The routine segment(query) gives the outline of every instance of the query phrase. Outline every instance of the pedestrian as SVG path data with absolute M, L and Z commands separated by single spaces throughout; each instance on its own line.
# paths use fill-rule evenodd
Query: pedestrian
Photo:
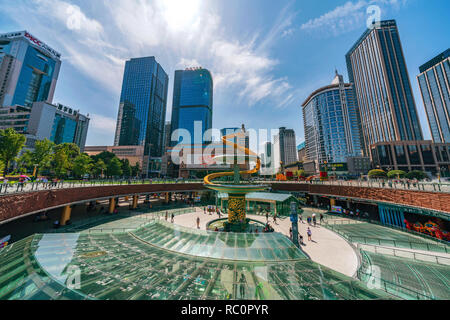
M 172 213 L 171 216 L 171 223 L 174 223 L 174 213 Z
M 302 218 L 302 216 L 300 213 L 299 218 L 300 221 L 303 225 L 304 223 L 304 222 Z
M 266 222 L 268 223 L 269 218 L 269 214 L 266 210 Z
M 320 223 L 321 225 L 324 219 L 324 217 L 322 213 L 320 215 Z
M 303 245 L 304 244 L 303 241 L 303 237 L 300 233 L 299 236 L 299 243 Z
M 291 241 L 293 239 L 293 235 L 292 226 L 289 231 Z
M 273 220 L 275 224 L 277 224 L 276 219 L 277 214 L 275 213 L 273 217 Z
M 312 233 L 309 227 L 308 226 L 307 233 L 308 237 L 308 241 L 312 241 Z
M 201 218 L 197 217 L 197 229 L 200 229 L 200 219 Z
M 307 220 L 308 225 L 311 225 L 311 217 L 308 217 Z
M 313 215 L 313 219 L 314 227 L 316 227 L 317 221 L 316 222 L 316 217 L 317 216 Z
M 165 221 L 169 220 L 168 219 L 168 211 L 166 211 L 165 216 Z

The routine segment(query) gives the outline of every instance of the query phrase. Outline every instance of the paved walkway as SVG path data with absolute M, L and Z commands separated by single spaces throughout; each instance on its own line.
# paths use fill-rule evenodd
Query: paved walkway
M 355 250 L 342 238 L 333 232 L 319 225 L 316 227 L 311 226 L 312 236 L 312 241 L 308 241 L 307 236 L 307 229 L 308 225 L 305 221 L 305 224 L 299 223 L 299 231 L 304 239 L 304 244 L 301 249 L 308 254 L 313 261 L 334 270 L 349 276 L 353 276 L 356 272 L 358 267 L 358 259 Z M 175 217 L 175 223 L 186 227 L 197 228 L 196 219 L 200 216 L 200 229 L 205 230 L 208 222 L 218 218 L 217 214 L 205 215 L 201 209 L 197 209 L 196 213 L 187 214 Z M 286 218 L 282 220 L 277 219 L 277 224 L 274 223 L 272 218 L 269 218 L 269 222 L 276 231 L 288 236 L 291 225 L 290 219 Z M 248 215 L 249 218 L 265 223 L 267 219 L 263 216 L 253 215 Z M 305 210 L 304 217 L 310 213 Z

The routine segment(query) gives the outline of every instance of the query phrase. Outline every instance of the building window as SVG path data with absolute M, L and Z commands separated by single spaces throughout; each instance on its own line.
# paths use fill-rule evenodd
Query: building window
M 416 145 L 408 145 L 408 149 L 410 161 L 411 164 L 419 165 L 421 164 L 420 157 L 418 151 L 418 149 Z
M 431 145 L 422 145 L 421 147 L 423 160 L 425 165 L 434 165 L 435 163 L 432 151 Z

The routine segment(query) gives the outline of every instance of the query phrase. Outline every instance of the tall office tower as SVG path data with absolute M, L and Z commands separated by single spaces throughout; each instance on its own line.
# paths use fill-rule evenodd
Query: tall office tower
M 25 31 L 0 34 L 0 107 L 18 105 L 31 107 L 34 102 L 43 101 L 50 103 L 52 102 L 61 64 L 60 54 L 38 39 Z
M 124 75 L 114 144 L 116 146 L 144 146 L 144 157 L 150 158 L 155 157 L 161 157 L 164 141 L 164 129 L 167 103 L 168 77 L 164 70 L 155 59 L 155 57 L 146 57 L 142 58 L 133 58 L 126 62 Z M 144 161 L 144 166 L 148 165 L 149 161 Z M 146 167 L 143 171 L 145 173 Z
M 362 134 L 364 139 L 364 156 L 370 156 L 370 146 L 381 141 L 423 140 L 422 132 L 413 95 L 397 26 L 395 20 L 381 21 L 379 25 L 366 31 L 346 55 L 347 65 L 350 81 L 354 86 L 361 119 Z
M 313 92 L 305 101 L 302 105 L 303 113 L 306 150 L 306 158 L 321 165 L 325 163 L 342 163 L 347 162 L 348 157 L 362 156 L 361 140 L 359 123 L 359 117 L 357 105 L 352 84 L 344 83 L 343 76 L 338 74 L 336 70 L 336 75 L 331 85 L 323 87 Z
M 298 161 L 297 158 L 297 147 L 295 134 L 294 130 L 283 127 L 279 128 L 279 133 L 275 136 L 274 141 L 274 162 L 275 160 L 274 167 L 278 170 L 282 164 L 284 166 L 290 164 Z
M 165 123 L 164 132 L 164 137 L 163 154 L 164 154 L 170 146 L 171 136 L 171 123 L 170 121 L 166 121 Z
M 450 48 L 443 52 L 420 67 L 420 73 L 418 76 L 418 80 L 432 136 L 434 143 L 450 143 Z
M 261 175 L 273 175 L 276 173 L 275 168 L 273 146 L 274 145 L 270 142 L 266 142 L 264 145 L 264 151 L 262 159 L 261 158 L 262 162 L 261 168 L 262 167 L 261 171 Z
M 211 74 L 207 69 L 199 68 L 190 68 L 188 69 L 175 71 L 175 75 L 171 124 L 172 133 L 178 129 L 185 129 L 190 135 L 190 141 L 185 141 L 180 135 L 178 141 L 172 141 L 173 146 L 179 143 L 188 144 L 203 144 L 211 142 L 211 136 L 204 139 L 204 135 L 207 130 L 212 128 L 213 100 L 213 82 Z

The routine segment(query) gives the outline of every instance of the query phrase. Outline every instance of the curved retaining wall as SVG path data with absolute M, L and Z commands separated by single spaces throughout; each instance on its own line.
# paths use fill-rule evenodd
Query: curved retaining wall
M 80 203 L 96 199 L 104 199 L 119 196 L 165 192 L 178 192 L 201 191 L 206 190 L 202 183 L 187 183 L 185 184 L 160 184 L 101 186 L 50 190 L 0 196 L 0 224 L 30 214 L 48 209 L 62 207 L 66 205 Z M 344 186 L 336 186 L 294 183 L 272 183 L 272 190 L 276 191 L 299 192 L 335 197 L 357 198 L 363 200 L 392 203 L 450 213 L 450 194 L 416 191 Z

